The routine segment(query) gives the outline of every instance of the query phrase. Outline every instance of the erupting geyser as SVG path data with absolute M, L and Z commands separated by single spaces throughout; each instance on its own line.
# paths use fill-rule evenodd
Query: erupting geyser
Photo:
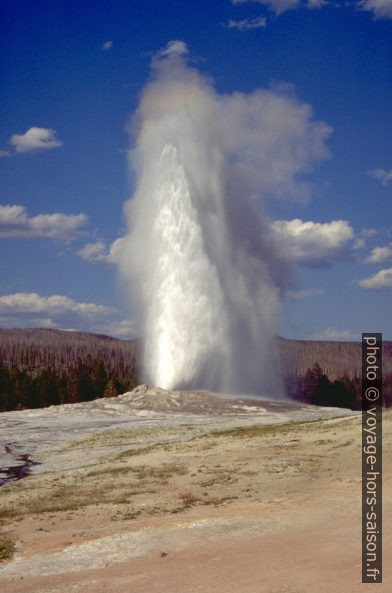
M 272 91 L 257 91 L 251 95 L 218 96 L 208 81 L 186 63 L 187 48 L 182 41 L 174 41 L 153 59 L 153 80 L 147 85 L 132 124 L 132 133 L 136 134 L 136 145 L 129 155 L 137 183 L 135 195 L 126 205 L 130 231 L 123 241 L 121 266 L 123 274 L 130 282 L 133 299 L 140 318 L 144 341 L 144 381 L 167 389 L 192 388 L 234 393 L 264 394 L 270 397 L 282 397 L 283 393 L 274 341 L 279 305 L 281 270 L 268 223 L 261 215 L 260 192 L 285 191 L 298 167 L 287 158 L 290 147 L 283 145 L 284 138 L 271 139 L 271 131 L 276 125 L 270 115 L 286 118 L 304 108 L 293 99 Z M 284 154 L 271 170 L 271 157 L 280 147 Z M 302 113 L 303 125 L 308 125 L 308 113 Z M 284 162 L 283 172 L 275 170 Z

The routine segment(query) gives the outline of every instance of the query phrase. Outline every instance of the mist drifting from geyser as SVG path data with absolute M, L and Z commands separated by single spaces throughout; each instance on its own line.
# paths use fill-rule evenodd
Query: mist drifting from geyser
M 306 187 L 294 181 L 295 174 L 308 167 L 310 160 L 325 157 L 324 139 L 330 131 L 324 124 L 311 122 L 311 109 L 294 98 L 289 89 L 257 90 L 250 94 L 218 95 L 209 80 L 188 64 L 186 45 L 181 41 L 173 41 L 152 59 L 151 79 L 144 89 L 138 109 L 129 127 L 135 143 L 129 154 L 131 166 L 136 179 L 136 191 L 125 207 L 130 232 L 123 240 L 121 271 L 128 282 L 142 331 L 144 346 L 143 381 L 167 389 L 205 389 L 218 392 L 262 395 L 278 399 L 284 395 L 274 337 L 277 330 L 280 297 L 287 271 L 267 219 L 263 217 L 261 200 L 266 196 L 305 195 Z

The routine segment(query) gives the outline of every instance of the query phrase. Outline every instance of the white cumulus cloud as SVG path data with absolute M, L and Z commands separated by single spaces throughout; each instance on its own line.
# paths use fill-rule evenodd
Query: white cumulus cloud
M 254 18 L 247 18 L 240 20 L 236 20 L 230 19 L 225 26 L 231 29 L 235 29 L 242 32 L 244 31 L 256 29 L 261 28 L 266 28 L 266 18 L 261 16 Z
M 0 150 L 0 158 L 5 158 L 10 156 L 10 152 L 6 150 Z
M 0 320 L 1 324 L 8 327 L 12 326 L 33 327 L 49 327 L 82 329 L 92 331 L 99 329 L 100 325 L 107 323 L 107 318 L 116 314 L 117 310 L 112 307 L 88 302 L 79 302 L 67 296 L 61 295 L 42 296 L 34 292 L 29 293 L 17 293 L 0 296 Z
M 162 49 L 154 53 L 153 56 L 154 61 L 158 61 L 164 59 L 171 59 L 171 60 L 180 58 L 186 56 L 189 52 L 186 43 L 181 40 L 172 40 Z
M 306 265 L 315 266 L 329 266 L 332 261 L 342 259 L 349 256 L 349 249 L 348 244 L 354 237 L 354 232 L 352 227 L 347 221 L 341 220 L 337 220 L 326 223 L 321 223 L 310 221 L 303 221 L 300 219 L 288 220 L 279 220 L 272 223 L 272 230 L 276 233 L 277 239 L 281 246 L 282 251 L 289 260 Z
M 107 248 L 103 241 L 92 242 L 88 243 L 81 249 L 77 253 L 83 260 L 94 263 L 117 264 L 119 260 L 119 255 L 123 247 L 124 238 L 118 238 Z
M 120 338 L 131 339 L 139 336 L 140 332 L 134 321 L 130 319 L 118 319 L 119 311 L 113 307 L 89 302 L 81 302 L 64 295 L 43 296 L 35 292 L 29 293 L 17 293 L 0 296 L 0 325 L 7 327 L 41 327 L 63 329 L 69 331 L 86 331 L 114 336 Z
M 71 312 L 84 316 L 91 316 L 112 314 L 116 310 L 112 308 L 92 303 L 78 302 L 71 298 L 61 295 L 54 295 L 47 297 L 40 296 L 38 293 L 16 293 L 7 295 L 0 296 L 0 312 L 4 313 L 9 311 L 13 313 L 35 313 L 51 315 L 58 315 Z
M 369 256 L 366 260 L 366 263 L 377 264 L 392 261 L 392 244 L 386 246 L 373 248 Z
M 372 12 L 376 18 L 383 19 L 392 19 L 392 0 L 360 0 L 358 4 L 360 9 L 363 10 Z
M 32 152 L 53 149 L 62 146 L 62 142 L 56 138 L 56 131 L 52 129 L 36 127 L 34 126 L 29 129 L 23 134 L 13 134 L 8 143 L 15 147 L 17 153 Z
M 105 262 L 107 257 L 106 248 L 105 244 L 101 240 L 96 242 L 92 242 L 88 243 L 81 249 L 77 253 L 83 260 L 96 263 Z
M 311 9 L 322 8 L 322 7 L 327 5 L 328 4 L 327 0 L 307 0 L 307 8 Z
M 86 214 L 68 215 L 61 213 L 45 214 L 41 214 L 32 217 L 27 214 L 25 207 L 18 205 L 0 205 L 0 238 L 48 238 L 56 240 L 63 240 L 68 241 L 80 234 L 81 227 L 85 226 L 88 220 Z
M 387 186 L 388 184 L 392 182 L 392 169 L 388 171 L 388 170 L 383 169 L 379 168 L 380 169 L 375 169 L 368 172 L 368 175 L 370 175 L 379 181 L 383 186 Z
M 377 290 L 388 288 L 392 288 L 392 268 L 380 270 L 373 275 L 363 279 L 359 280 L 358 283 L 361 287 L 368 289 Z
M 288 10 L 293 9 L 298 7 L 300 3 L 300 0 L 232 0 L 233 4 L 242 4 L 252 2 L 264 5 L 274 12 L 278 15 Z

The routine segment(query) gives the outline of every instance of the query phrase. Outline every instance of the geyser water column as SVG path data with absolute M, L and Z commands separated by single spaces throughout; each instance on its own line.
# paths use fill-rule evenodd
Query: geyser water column
M 172 144 L 164 144 L 156 162 L 149 195 L 152 206 L 148 237 L 150 256 L 146 262 L 149 272 L 140 281 L 146 281 L 145 331 L 146 335 L 145 364 L 149 380 L 155 384 L 167 388 L 173 388 L 180 385 L 202 384 L 206 380 L 210 383 L 211 373 L 224 371 L 222 358 L 217 369 L 211 365 L 210 356 L 220 348 L 224 349 L 225 328 L 227 324 L 222 290 L 215 265 L 209 258 L 204 245 L 203 224 L 193 198 L 189 182 L 177 148 Z
M 242 117 L 243 108 L 238 118 L 238 97 L 223 98 L 216 94 L 209 82 L 185 63 L 186 45 L 177 40 L 153 58 L 152 79 L 144 90 L 139 107 L 130 127 L 135 141 L 129 156 L 136 181 L 136 192 L 125 208 L 130 230 L 122 242 L 121 270 L 131 289 L 133 302 L 138 314 L 144 342 L 144 379 L 147 383 L 165 388 L 197 388 L 232 393 L 262 394 L 276 399 L 283 396 L 274 338 L 279 307 L 279 288 L 273 272 L 274 259 L 267 224 L 261 217 L 260 202 L 252 199 L 251 175 L 244 165 L 243 155 L 249 152 L 251 161 L 255 152 L 252 146 L 254 132 L 252 118 L 247 117 L 251 143 L 237 135 L 239 146 L 235 145 L 236 130 L 229 127 Z M 234 118 L 227 117 L 229 105 Z M 235 152 L 239 149 L 242 156 L 236 159 Z

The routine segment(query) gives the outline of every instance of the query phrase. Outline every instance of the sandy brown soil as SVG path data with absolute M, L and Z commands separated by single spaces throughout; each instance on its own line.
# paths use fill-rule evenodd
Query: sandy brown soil
M 38 474 L 2 488 L 0 501 L 3 531 L 15 538 L 17 545 L 15 558 L 2 564 L 0 570 L 0 586 L 3 593 L 59 593 L 75 591 L 86 593 L 265 593 L 316 593 L 370 591 L 372 585 L 361 585 L 361 426 L 359 416 L 268 426 L 181 426 L 162 429 L 146 428 L 148 446 L 135 448 L 135 429 L 94 434 L 64 447 L 82 452 L 121 440 L 123 448 L 93 465 Z M 392 552 L 391 532 L 392 462 L 388 454 L 392 437 L 392 414 L 384 414 L 384 582 L 377 590 L 392 591 L 392 575 L 388 559 Z

